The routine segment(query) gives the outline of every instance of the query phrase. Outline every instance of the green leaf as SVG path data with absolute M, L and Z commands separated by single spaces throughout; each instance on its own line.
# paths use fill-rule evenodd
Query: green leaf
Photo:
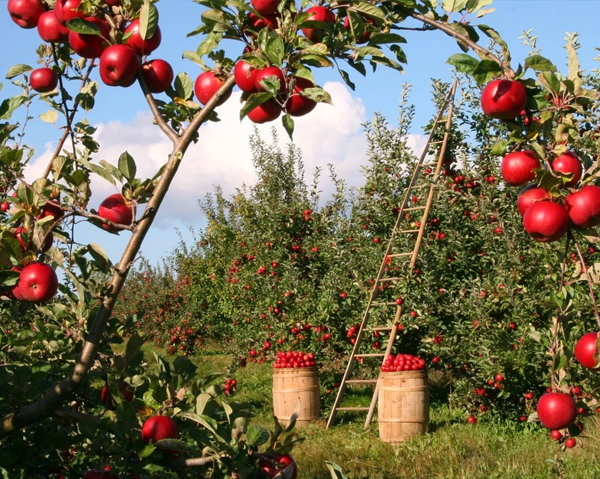
M 459 12 L 465 9 L 467 5 L 467 0 L 443 0 L 442 7 L 443 10 L 447 12 Z
M 73 32 L 81 34 L 101 36 L 102 34 L 101 30 L 96 24 L 81 18 L 76 17 L 70 20 L 66 23 L 67 28 Z
M 137 334 L 135 331 L 127 343 L 126 348 L 125 357 L 126 363 L 130 363 L 134 359 L 136 358 L 140 350 L 144 343 L 144 339 Z
M 389 44 L 406 43 L 406 39 L 398 34 L 392 33 L 375 33 L 377 34 L 372 34 L 369 41 L 369 45 Z
M 251 446 L 258 447 L 266 443 L 269 439 L 269 433 L 267 429 L 259 425 L 253 425 L 248 429 L 247 436 L 247 443 Z
M 463 73 L 472 74 L 480 62 L 479 60 L 469 55 L 460 53 L 451 56 L 447 61 L 447 63 L 455 67 L 457 71 Z
M 102 247 L 94 243 L 90 243 L 88 246 L 88 250 L 90 254 L 94 260 L 95 265 L 103 272 L 107 274 L 111 272 L 112 267 L 112 263 Z
M 39 116 L 42 121 L 53 124 L 58 120 L 58 112 L 55 110 L 48 110 L 48 111 L 40 115 Z
M 511 59 L 510 52 L 506 43 L 498 33 L 497 31 L 485 25 L 479 25 L 479 29 L 490 38 L 500 46 L 505 62 L 510 63 Z
M 240 112 L 240 120 L 244 118 L 248 113 L 258 106 L 274 97 L 268 92 L 262 92 L 260 93 L 255 93 L 250 95 L 242 108 Z
M 176 76 L 174 83 L 174 88 L 178 97 L 184 100 L 188 100 L 192 99 L 193 95 L 193 83 L 187 73 L 183 72 Z
M 366 2 L 361 2 L 352 4 L 352 9 L 365 15 L 373 18 L 381 20 L 385 20 L 386 16 L 384 11 L 378 7 L 370 3 Z
M 24 73 L 32 70 L 34 69 L 30 66 L 25 64 L 19 64 L 11 67 L 8 72 L 6 76 L 6 79 L 11 79 Z
M 467 9 L 469 13 L 472 13 L 480 9 L 493 3 L 493 0 L 468 0 L 467 5 Z
M 130 182 L 134 179 L 137 171 L 135 161 L 126 150 L 124 153 L 120 155 L 118 162 L 118 168 L 124 178 Z
M 201 57 L 198 53 L 190 51 L 184 51 L 183 54 L 183 58 L 187 59 L 199 65 L 204 66 L 204 63 Z
M 141 38 L 145 40 L 151 38 L 154 34 L 158 25 L 158 21 L 159 17 L 158 11 L 155 5 L 149 0 L 145 0 L 140 11 L 139 32 Z
M 266 43 L 266 47 L 265 52 L 267 56 L 273 65 L 278 66 L 282 64 L 285 52 L 284 44 L 281 38 L 278 35 L 274 34 L 270 35 Z
M 340 69 L 339 72 L 342 77 L 342 78 L 347 85 L 354 91 L 356 87 L 355 88 L 355 84 L 350 80 L 350 78 L 349 74 L 345 71 Z
M 293 141 L 294 122 L 292 118 L 289 114 L 285 114 L 282 118 L 282 123 L 291 140 Z
M 0 105 L 0 120 L 7 120 L 11 117 L 13 112 L 28 100 L 27 97 L 23 95 L 17 96 L 5 99 Z
M 531 68 L 535 71 L 543 72 L 542 71 L 548 72 L 552 72 L 556 71 L 556 68 L 549 59 L 546 58 L 539 55 L 531 55 L 525 59 L 525 64 L 527 68 Z
M 473 70 L 472 74 L 477 83 L 481 85 L 486 83 L 498 76 L 502 73 L 502 69 L 500 65 L 494 61 L 488 60 L 483 60 L 478 63 L 477 67 Z
M 490 154 L 496 156 L 503 156 L 506 154 L 509 143 L 507 140 L 501 140 L 491 146 L 490 150 Z
M 148 457 L 156 450 L 155 446 L 151 444 L 147 444 L 142 450 L 138 452 L 138 454 L 140 458 L 144 458 Z
M 325 463 L 330 472 L 332 479 L 347 479 L 342 470 L 340 466 L 335 463 L 327 461 L 326 463 Z

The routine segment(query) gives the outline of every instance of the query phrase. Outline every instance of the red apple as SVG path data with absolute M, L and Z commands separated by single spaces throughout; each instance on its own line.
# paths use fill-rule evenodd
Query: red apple
M 5 294 L 9 297 L 15 299 L 18 301 L 25 301 L 25 299 L 21 293 L 20 290 L 19 286 L 19 282 L 17 282 L 11 289 L 10 291 Z M 11 271 L 19 272 L 19 276 L 23 268 L 19 266 L 12 266 Z
M 105 199 L 99 206 L 98 213 L 101 217 L 119 225 L 124 225 L 129 226 L 133 219 L 133 209 L 131 203 L 120 194 L 113 194 Z M 108 231 L 115 232 L 119 231 L 121 228 L 112 226 L 105 223 L 102 223 L 102 228 Z
M 278 28 L 278 16 L 275 14 L 268 14 L 261 16 L 256 15 L 253 13 L 249 13 L 247 19 L 248 17 L 248 26 L 255 30 L 261 30 L 267 27 L 271 30 L 274 30 Z
M 27 234 L 27 230 L 22 227 L 17 227 L 15 231 L 15 238 L 19 241 L 20 245 L 20 250 L 23 252 L 27 250 L 35 250 L 35 244 L 31 240 L 26 244 L 22 236 Z M 46 237 L 44 244 L 42 245 L 41 252 L 43 253 L 48 251 L 51 247 L 53 243 L 54 239 L 52 232 L 50 232 Z
M 160 59 L 156 59 L 145 63 L 142 66 L 142 74 L 146 84 L 151 93 L 157 94 L 166 91 L 170 86 L 174 78 L 174 73 L 170 63 Z
M 142 427 L 141 435 L 143 442 L 147 443 L 151 442 L 154 443 L 166 438 L 179 439 L 179 432 L 176 423 L 172 418 L 165 416 L 152 416 L 145 421 Z
M 54 70 L 48 67 L 44 67 L 32 71 L 30 75 L 30 85 L 32 89 L 38 92 L 43 93 L 54 91 L 57 87 L 59 81 L 58 76 Z
M 110 6 L 119 6 L 122 4 L 121 1 L 122 0 L 104 0 L 105 3 Z
M 134 50 L 127 45 L 121 44 L 116 44 L 107 47 L 102 53 L 100 57 L 99 66 L 100 77 L 105 84 L 109 86 L 114 86 L 129 87 L 135 82 L 140 66 L 140 61 L 138 56 Z
M 79 9 L 82 0 L 57 0 L 55 4 L 54 10 L 56 17 L 61 24 L 65 24 L 74 18 L 83 18 L 86 14 Z
M 579 228 L 588 229 L 600 224 L 600 187 L 593 185 L 587 185 L 577 191 L 568 195 L 565 200 L 565 208 L 573 224 Z
M 116 479 L 116 476 L 112 475 L 110 471 L 94 469 L 93 470 L 89 470 L 84 474 L 83 479 Z
M 255 76 L 255 86 L 257 91 L 266 91 L 264 87 L 259 83 L 263 80 L 273 76 L 279 80 L 280 87 L 279 92 L 285 92 L 287 87 L 284 75 L 281 69 L 275 66 L 270 66 L 258 70 Z
M 161 34 L 160 27 L 157 26 L 153 34 L 150 38 L 142 39 L 139 29 L 140 29 L 139 19 L 135 19 L 124 31 L 125 35 L 132 34 L 127 38 L 126 43 L 135 50 L 138 55 L 143 56 L 151 53 L 158 48 L 161 42 Z
M 563 393 L 550 392 L 543 395 L 539 400 L 537 404 L 537 411 L 540 422 L 547 428 L 553 430 L 560 430 L 573 424 L 576 418 L 576 405 L 571 395 Z
M 272 121 L 278 118 L 282 110 L 280 105 L 273 99 L 270 99 L 260 105 L 256 107 L 248 113 L 248 117 L 252 122 L 256 123 L 261 124 Z
M 45 42 L 64 43 L 68 41 L 69 34 L 69 30 L 58 21 L 54 10 L 43 12 L 37 23 L 38 34 Z
M 52 216 L 54 220 L 61 219 L 64 215 L 64 211 L 61 207 L 60 204 L 55 201 L 47 201 L 42 207 L 40 213 L 37 218 L 40 219 L 50 216 Z
M 279 4 L 279 0 L 251 0 L 252 6 L 262 15 L 270 14 L 276 12 Z
M 518 198 L 518 209 L 522 217 L 530 207 L 534 204 L 541 201 L 547 201 L 552 199 L 550 193 L 542 188 L 540 188 L 535 185 L 530 185 L 522 190 Z
M 501 165 L 501 173 L 505 182 L 512 186 L 520 186 L 535 179 L 535 170 L 541 168 L 539 157 L 535 152 L 527 150 L 508 153 L 503 159 Z
M 597 332 L 590 332 L 583 335 L 576 344 L 574 351 L 574 356 L 581 365 L 589 369 L 596 369 L 596 361 L 595 357 L 596 351 L 596 345 L 598 334 Z
M 293 458 L 288 454 L 283 455 L 277 454 L 272 454 L 272 460 L 262 459 L 259 460 L 259 465 L 264 473 L 271 478 L 276 478 L 296 479 L 297 475 L 297 467 Z
M 46 10 L 45 6 L 41 0 L 8 0 L 7 7 L 11 19 L 19 26 L 26 29 L 31 29 L 36 27 L 41 16 Z
M 259 70 L 253 67 L 248 63 L 243 60 L 239 60 L 236 64 L 234 68 L 234 76 L 236 84 L 242 91 L 247 92 L 257 92 L 255 78 Z
M 312 111 L 316 106 L 317 102 L 301 95 L 300 92 L 307 88 L 313 88 L 315 85 L 310 81 L 303 78 L 295 78 L 295 84 L 292 93 L 289 97 L 285 106 L 285 111 L 291 115 L 296 117 L 305 115 Z
M 201 73 L 196 79 L 194 87 L 194 91 L 201 104 L 205 105 L 223 85 L 223 81 L 212 71 Z M 219 100 L 218 105 L 223 104 L 229 97 L 231 93 L 231 89 L 229 92 Z
M 489 82 L 482 91 L 481 102 L 481 106 L 484 113 L 490 117 L 499 119 L 510 120 L 517 117 L 525 107 L 527 99 L 527 95 L 526 90 L 523 84 L 517 81 L 499 79 Z
M 567 175 L 572 175 L 572 179 L 565 183 L 565 186 L 570 187 L 576 185 L 582 177 L 583 169 L 580 159 L 574 153 L 567 151 L 566 153 L 556 158 L 551 164 L 553 170 Z
M 368 30 L 365 30 L 356 40 L 357 45 L 358 44 L 363 44 L 368 42 L 371 36 L 372 31 Z M 346 16 L 343 24 L 345 29 L 350 31 L 351 30 L 350 21 L 350 17 Z M 373 21 L 370 19 L 366 19 L 366 23 L 373 24 Z
M 85 20 L 94 24 L 100 29 L 102 35 L 80 34 L 73 31 L 69 32 L 69 42 L 73 50 L 79 55 L 84 58 L 95 58 L 100 57 L 105 48 L 109 45 L 106 39 L 109 37 L 110 29 L 109 25 L 103 20 L 92 17 L 87 17 Z
M 313 6 L 305 11 L 310 14 L 304 21 L 313 21 L 333 24 L 336 20 L 335 14 L 329 9 L 323 6 Z M 325 36 L 325 30 L 314 27 L 308 27 L 300 29 L 305 37 L 314 42 L 320 41 Z
M 132 402 L 134 397 L 134 393 L 132 389 L 130 384 L 125 381 L 119 381 L 119 391 L 123 397 L 123 400 L 127 402 Z M 101 402 L 107 409 L 111 410 L 115 410 L 116 408 L 110 392 L 109 388 L 106 384 L 101 391 Z
M 37 303 L 45 302 L 54 297 L 58 290 L 58 278 L 54 269 L 47 264 L 40 262 L 33 262 L 25 266 L 20 273 L 18 287 L 21 295 L 25 301 Z
M 543 242 L 551 242 L 559 239 L 566 233 L 569 226 L 569 217 L 564 207 L 557 203 L 550 201 L 542 201 L 534 204 L 527 210 L 523 218 L 524 227 L 528 234 L 538 241 Z

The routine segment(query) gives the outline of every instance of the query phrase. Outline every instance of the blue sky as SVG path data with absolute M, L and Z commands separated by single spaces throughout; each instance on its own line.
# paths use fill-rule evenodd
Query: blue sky
M 334 107 L 322 105 L 308 118 L 297 121 L 295 140 L 303 150 L 309 177 L 313 167 L 333 163 L 340 176 L 348 179 L 349 184 L 360 184 L 360 166 L 364 157 L 361 124 L 380 111 L 393 123 L 396 117 L 400 88 L 404 82 L 412 85 L 411 102 L 418 106 L 413 133 L 417 134 L 433 113 L 429 99 L 431 77 L 451 81 L 452 71 L 445 59 L 459 50 L 455 42 L 439 32 L 405 32 L 408 43 L 403 46 L 409 59 L 403 74 L 381 68 L 364 78 L 357 74 L 352 76 L 357 91 L 351 92 L 342 86 L 336 72 L 322 69 L 314 71 L 317 82 L 333 92 Z M 237 116 L 239 94 L 234 96 L 222 109 L 223 122 L 202 127 L 201 146 L 190 152 L 187 169 L 175 187 L 141 251 L 154 263 L 177 246 L 178 238 L 174 228 L 180 229 L 185 238 L 189 239 L 188 226 L 201 227 L 203 220 L 196 202 L 216 184 L 222 184 L 226 192 L 231 192 L 243 182 L 251 183 L 254 178 L 249 160 L 248 135 L 253 130 L 247 119 L 240 125 Z M 473 23 L 485 23 L 497 29 L 512 49 L 514 67 L 528 52 L 519 39 L 524 30 L 532 30 L 538 38 L 538 48 L 562 70 L 566 62 L 564 44 L 565 32 L 580 33 L 580 59 L 582 67 L 588 71 L 600 66 L 593 58 L 598 56 L 598 23 L 600 4 L 597 0 L 496 0 L 493 5 L 497 11 Z M 168 151 L 168 144 L 161 140 L 158 130 L 151 126 L 147 107 L 138 88 L 109 88 L 101 85 L 97 100 L 99 108 L 85 117 L 93 124 L 100 126 L 99 137 L 105 145 L 97 159 L 115 160 L 125 148 L 133 154 L 140 166 L 147 164 L 149 175 L 153 166 L 161 165 Z M 193 79 L 201 72 L 198 66 L 180 58 L 183 50 L 195 50 L 200 37 L 186 38 L 186 33 L 198 27 L 201 8 L 190 0 L 163 0 L 158 3 L 163 42 L 152 57 L 169 60 L 177 72 L 187 71 Z M 35 52 L 40 40 L 35 30 L 24 30 L 15 25 L 6 14 L 6 0 L 0 0 L 0 69 L 3 77 L 12 64 L 25 63 L 35 66 Z M 37 148 L 31 175 L 39 170 L 52 144 L 60 133 L 55 127 L 36 120 L 28 128 L 28 143 Z M 115 237 L 93 227 L 81 228 L 81 241 L 93 241 L 105 246 L 113 260 L 118 259 L 129 233 Z M 96 207 L 103 197 L 114 192 L 107 184 L 92 185 L 92 192 L 98 192 Z M 15 91 L 7 80 L 1 80 L 4 85 L 0 98 L 4 98 Z M 31 110 L 35 116 L 48 108 L 38 105 Z M 268 126 L 260 131 L 268 132 Z

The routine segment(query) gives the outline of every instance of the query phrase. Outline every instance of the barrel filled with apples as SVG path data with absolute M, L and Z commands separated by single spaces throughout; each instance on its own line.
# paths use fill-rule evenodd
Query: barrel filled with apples
M 398 443 L 427 432 L 429 420 L 429 394 L 427 374 L 424 360 L 408 354 L 398 354 L 397 356 L 389 355 L 382 366 L 379 379 L 378 412 L 379 436 L 382 441 L 392 443 Z
M 317 369 L 314 354 L 294 351 L 279 352 L 273 367 L 273 400 L 274 414 L 278 421 L 284 424 L 288 423 L 294 411 L 298 410 L 298 416 L 296 422 L 296 426 L 304 426 L 320 418 L 320 396 Z

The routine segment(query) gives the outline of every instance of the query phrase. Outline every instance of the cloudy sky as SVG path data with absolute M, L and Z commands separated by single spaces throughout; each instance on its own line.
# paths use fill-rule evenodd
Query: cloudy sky
M 450 55 L 460 52 L 455 42 L 439 32 L 418 33 L 405 31 L 408 44 L 403 45 L 409 59 L 404 74 L 381 68 L 364 78 L 353 75 L 357 91 L 351 91 L 341 83 L 336 70 L 315 70 L 315 79 L 332 95 L 334 106 L 320 105 L 308 117 L 297 119 L 294 141 L 302 150 L 307 176 L 317 167 L 332 163 L 341 177 L 351 185 L 360 185 L 360 169 L 365 159 L 365 143 L 361 124 L 380 111 L 393 123 L 396 117 L 401 85 L 407 83 L 413 85 L 411 101 L 418 107 L 413 130 L 415 142 L 420 138 L 422 127 L 434 113 L 429 98 L 431 77 L 452 81 L 452 70 L 445 62 Z M 177 228 L 189 239 L 188 226 L 200 227 L 204 222 L 196 202 L 218 184 L 229 194 L 243 183 L 251 184 L 254 178 L 248 141 L 254 127 L 247 119 L 239 123 L 239 91 L 219 111 L 222 122 L 204 125 L 200 132 L 200 141 L 189 150 L 173 187 L 142 250 L 144 254 L 155 263 L 178 245 Z M 598 54 L 597 18 L 600 13 L 600 3 L 596 0 L 495 0 L 496 11 L 482 21 L 495 27 L 508 42 L 513 53 L 513 67 L 527 54 L 529 47 L 522 45 L 522 31 L 531 29 L 538 38 L 537 46 L 561 68 L 565 65 L 564 32 L 580 32 L 582 66 L 588 70 L 600 66 L 593 60 Z M 151 121 L 147 105 L 137 89 L 108 88 L 101 85 L 97 98 L 98 108 L 84 116 L 99 129 L 97 135 L 102 147 L 95 161 L 102 159 L 114 163 L 125 149 L 136 159 L 140 176 L 151 175 L 166 161 L 170 145 Z M 199 25 L 199 6 L 188 0 L 164 0 L 158 3 L 163 41 L 154 58 L 169 59 L 176 72 L 187 71 L 193 79 L 202 71 L 181 58 L 181 51 L 196 49 L 201 38 L 185 36 Z M 13 64 L 26 63 L 35 66 L 35 50 L 41 41 L 34 30 L 21 30 L 6 15 L 5 0 L 0 0 L 0 44 L 4 45 L 0 59 L 0 71 L 6 72 Z M 35 102 L 29 113 L 35 118 L 28 125 L 27 141 L 37 152 L 27 174 L 30 179 L 37 178 L 44 167 L 60 133 L 56 126 L 42 123 L 36 117 L 49 108 L 42 102 Z M 104 246 L 113 259 L 118 259 L 129 235 L 126 231 L 117 237 L 95 227 L 85 225 L 79 229 L 80 241 L 94 241 Z M 117 191 L 114 187 L 100 180 L 93 183 L 93 207 L 97 207 L 104 197 Z M 8 81 L 4 81 L 0 99 L 18 92 Z M 269 139 L 271 125 L 259 127 L 264 139 Z M 276 121 L 282 146 L 289 140 Z M 328 187 L 325 182 L 322 186 L 326 194 Z

